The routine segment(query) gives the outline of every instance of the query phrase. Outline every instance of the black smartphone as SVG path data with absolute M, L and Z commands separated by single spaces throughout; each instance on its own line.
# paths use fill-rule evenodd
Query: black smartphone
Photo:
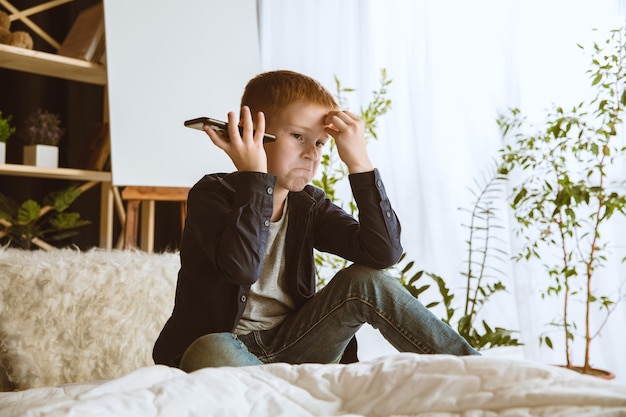
M 184 121 L 184 125 L 187 127 L 199 130 L 204 130 L 203 126 L 207 125 L 224 137 L 229 139 L 228 128 L 228 123 L 218 120 L 206 117 L 200 117 Z M 276 141 L 276 136 L 266 133 L 265 132 L 263 139 L 264 143 Z M 242 135 L 243 133 L 243 127 L 239 126 L 239 130 Z

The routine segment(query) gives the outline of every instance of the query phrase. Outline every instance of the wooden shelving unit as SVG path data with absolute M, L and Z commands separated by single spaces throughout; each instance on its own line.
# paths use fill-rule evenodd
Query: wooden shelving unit
M 2 68 L 97 85 L 106 86 L 107 82 L 107 70 L 103 65 L 49 53 L 24 49 L 0 44 L 0 68 Z M 0 175 L 84 181 L 95 181 L 101 183 L 100 236 L 100 246 L 106 248 L 113 248 L 113 215 L 114 193 L 111 183 L 112 177 L 110 172 L 88 170 L 68 168 L 44 168 L 14 164 L 0 164 Z
M 85 61 L 44 52 L 36 51 L 0 44 L 0 67 L 20 71 L 47 76 L 82 82 L 104 86 L 107 84 L 107 75 L 106 68 L 102 65 Z
M 110 172 L 85 170 L 81 169 L 65 168 L 45 168 L 16 164 L 0 164 L 0 175 L 8 175 L 26 177 L 57 179 L 72 180 L 79 179 L 77 180 L 104 182 L 111 182 L 112 176 Z

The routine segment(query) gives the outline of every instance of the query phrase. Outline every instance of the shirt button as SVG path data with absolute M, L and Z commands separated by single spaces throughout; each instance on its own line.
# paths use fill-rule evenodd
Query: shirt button
M 377 180 L 376 183 L 377 187 L 381 188 L 380 187 L 382 186 L 382 182 L 379 180 Z
M 273 189 L 272 187 L 268 187 L 266 190 L 267 194 L 271 195 L 273 193 Z
M 241 295 L 240 300 L 242 302 L 246 302 L 247 298 L 245 295 Z
M 387 210 L 386 215 L 389 219 L 391 217 L 391 213 L 388 211 Z
M 270 222 L 269 220 L 265 220 L 264 223 L 265 226 L 268 227 L 270 226 Z

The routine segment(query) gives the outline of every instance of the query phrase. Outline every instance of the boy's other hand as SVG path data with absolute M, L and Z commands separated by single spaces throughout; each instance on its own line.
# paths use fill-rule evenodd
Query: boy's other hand
M 374 168 L 371 162 L 367 151 L 364 132 L 365 124 L 359 117 L 347 110 L 335 110 L 328 113 L 325 120 L 326 128 L 326 132 L 334 138 L 340 159 L 347 165 L 348 169 L 351 174 L 372 171 Z
M 203 127 L 205 131 L 215 145 L 224 150 L 233 162 L 238 171 L 244 171 L 267 172 L 267 160 L 265 151 L 263 145 L 263 137 L 265 130 L 265 120 L 264 115 L 261 111 L 257 115 L 257 125 L 255 131 L 250 109 L 246 106 L 242 107 L 240 120 L 244 131 L 241 135 L 238 128 L 239 124 L 235 112 L 228 112 L 228 127 L 229 139 L 221 135 L 208 126 Z

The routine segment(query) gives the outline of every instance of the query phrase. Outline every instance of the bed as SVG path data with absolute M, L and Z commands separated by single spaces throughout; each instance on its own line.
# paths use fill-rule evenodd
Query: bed
M 467 417 L 516 416 L 626 416 L 626 387 L 557 367 L 502 356 L 460 357 L 386 352 L 383 356 L 362 355 L 366 360 L 351 365 L 275 364 L 252 367 L 204 369 L 188 375 L 177 369 L 154 365 L 151 356 L 153 343 L 171 311 L 179 258 L 177 253 L 150 254 L 138 251 L 73 250 L 27 251 L 0 249 L 0 392 L 0 417 L 115 416 L 209 417 L 352 416 L 460 416 Z
M 102 416 L 168 417 L 195 416 L 265 416 L 270 417 L 327 416 L 465 416 L 469 417 L 488 416 L 626 416 L 626 388 L 599 379 L 556 367 L 509 359 L 481 357 L 432 356 L 400 353 L 349 365 L 324 365 L 314 364 L 290 365 L 281 363 L 251 367 L 202 369 L 189 375 L 177 369 L 160 366 L 145 367 L 118 378 L 100 382 L 57 386 L 0 394 L 0 417 Z

